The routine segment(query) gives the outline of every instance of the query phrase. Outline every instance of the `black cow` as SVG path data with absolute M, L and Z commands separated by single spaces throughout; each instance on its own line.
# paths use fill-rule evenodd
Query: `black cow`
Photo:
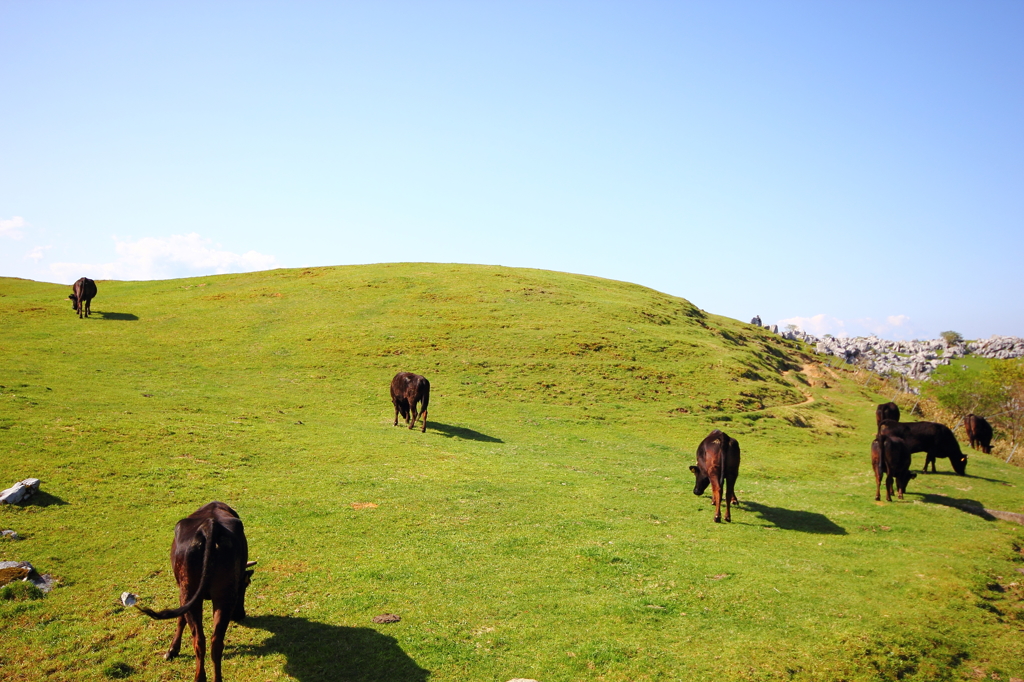
M 905 442 L 900 437 L 877 435 L 871 445 L 872 466 L 875 474 L 876 482 L 876 501 L 880 501 L 880 487 L 883 474 L 886 474 L 887 501 L 892 501 L 893 483 L 895 479 L 898 496 L 902 501 L 909 480 L 916 478 L 917 473 L 910 473 L 911 453 Z
M 422 432 L 426 431 L 427 413 L 429 401 L 430 385 L 428 380 L 422 376 L 407 372 L 401 372 L 396 374 L 391 383 L 390 390 L 391 398 L 395 408 L 395 418 L 394 425 L 397 426 L 399 413 L 412 430 L 415 426 L 418 418 L 417 403 L 421 405 L 421 413 L 423 421 Z
M 879 430 L 880 430 L 882 422 L 888 420 L 899 422 L 900 418 L 900 410 L 897 404 L 893 402 L 887 402 L 889 403 L 879 404 L 876 409 L 876 424 Z
M 88 317 L 91 311 L 91 300 L 97 295 L 97 288 L 94 281 L 86 277 L 82 277 L 73 284 L 73 292 L 68 297 L 72 301 L 74 311 L 79 314 L 80 320 L 83 316 Z
M 239 621 L 245 618 L 244 597 L 253 573 L 249 568 L 257 562 L 248 560 L 248 547 L 243 525 L 236 512 L 226 504 L 216 501 L 205 505 L 176 524 L 171 550 L 172 569 L 179 588 L 180 607 L 157 612 L 134 604 L 138 609 L 155 619 L 178 619 L 176 632 L 164 659 L 170 660 L 179 653 L 182 634 L 186 621 L 190 628 L 196 660 L 195 682 L 206 682 L 205 661 L 206 642 L 202 621 L 204 600 L 211 600 L 213 607 L 213 632 L 211 640 L 211 657 L 214 669 L 213 682 L 221 682 L 221 663 L 225 634 L 230 620 Z
M 715 506 L 715 523 L 721 522 L 720 508 L 723 495 L 723 488 L 727 507 L 725 521 L 731 523 L 731 503 L 739 503 L 734 492 L 734 486 L 737 478 L 740 461 L 740 448 L 737 441 L 716 428 L 699 444 L 696 455 L 697 465 L 688 467 L 695 476 L 695 486 L 692 493 L 701 496 L 710 483 L 712 490 L 712 501 Z
M 949 458 L 955 472 L 959 475 L 965 475 L 967 456 L 962 453 L 959 444 L 951 430 L 942 424 L 930 422 L 907 422 L 883 421 L 879 429 L 879 435 L 889 435 L 903 440 L 910 453 L 925 452 L 926 456 L 923 472 L 927 474 L 927 467 L 930 462 L 933 474 L 936 470 L 935 458 Z
M 965 417 L 964 423 L 967 435 L 972 448 L 987 454 L 991 454 L 991 443 L 993 435 L 993 430 L 990 424 L 982 417 L 970 414 Z

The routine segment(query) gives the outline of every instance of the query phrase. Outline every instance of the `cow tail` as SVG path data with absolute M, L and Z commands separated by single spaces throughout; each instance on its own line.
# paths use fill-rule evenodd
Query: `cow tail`
M 178 618 L 193 608 L 198 601 L 200 601 L 207 585 L 212 552 L 215 542 L 213 535 L 215 527 L 215 520 L 211 518 L 204 523 L 206 546 L 204 551 L 203 564 L 199 585 L 187 603 L 175 609 L 166 609 L 158 612 L 135 604 L 136 608 L 152 618 L 161 620 L 166 619 Z

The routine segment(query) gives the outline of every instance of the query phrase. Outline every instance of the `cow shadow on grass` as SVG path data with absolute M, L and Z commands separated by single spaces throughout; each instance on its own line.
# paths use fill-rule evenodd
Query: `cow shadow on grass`
M 136 321 L 139 319 L 137 315 L 129 313 L 106 312 L 96 311 L 91 311 L 90 317 L 97 315 L 103 320 L 128 321 Z
M 1005 485 L 1010 485 L 1007 481 L 999 479 L 994 479 L 967 473 L 966 475 L 960 478 L 968 479 L 972 479 Z M 936 477 L 940 476 L 955 477 L 960 476 L 954 472 L 956 471 L 939 471 L 935 472 L 918 472 L 920 476 Z M 918 471 L 912 468 L 911 471 Z
M 254 655 L 261 656 L 278 653 L 287 658 L 283 671 L 301 682 L 425 682 L 431 673 L 417 665 L 398 645 L 396 639 L 371 628 L 346 627 L 316 622 L 300 617 L 265 615 L 246 618 L 239 626 L 269 631 L 273 635 L 259 646 L 234 646 L 231 655 Z
M 766 521 L 781 529 L 819 534 L 846 535 L 847 531 L 843 528 L 829 519 L 823 514 L 812 512 L 773 507 L 754 502 L 744 501 L 738 506 L 743 509 L 751 510 L 758 514 Z
M 430 421 L 427 427 L 436 431 L 445 437 L 494 443 L 504 443 L 501 439 L 486 435 L 471 429 Z
M 957 509 L 973 515 L 978 516 L 987 521 L 995 521 L 997 518 L 987 511 L 982 503 L 971 499 L 959 499 L 931 493 L 911 493 L 907 492 L 908 496 L 912 494 L 920 497 L 922 502 L 944 506 Z

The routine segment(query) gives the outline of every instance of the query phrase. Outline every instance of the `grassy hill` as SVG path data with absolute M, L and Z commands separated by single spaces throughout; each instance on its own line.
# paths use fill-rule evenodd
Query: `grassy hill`
M 542 680 L 925 680 L 1024 677 L 1023 527 L 963 511 L 965 505 L 1024 512 L 1024 472 L 972 452 L 966 478 L 955 477 L 944 459 L 939 474 L 917 477 L 902 503 L 876 503 L 868 450 L 878 401 L 850 372 L 817 363 L 794 343 L 632 284 L 553 272 L 465 265 L 395 264 L 279 271 L 154 282 L 100 282 L 91 320 L 73 315 L 65 286 L 0 278 L 0 488 L 31 475 L 42 479 L 44 492 L 33 505 L 0 508 L 0 528 L 14 528 L 27 539 L 0 543 L 0 560 L 27 560 L 62 581 L 45 599 L 0 601 L 0 665 L 4 680 L 191 679 L 190 644 L 173 663 L 161 660 L 174 628 L 119 605 L 118 594 L 130 589 L 156 609 L 178 604 L 167 555 L 175 521 L 215 498 L 229 503 L 243 516 L 257 570 L 247 603 L 250 619 L 227 632 L 226 680 Z M 740 440 L 743 455 L 733 524 L 713 524 L 709 497 L 692 496 L 694 449 L 715 426 Z M 392 427 L 389 380 L 400 369 L 423 373 L 433 385 L 427 434 Z M 396 625 L 373 625 L 372 616 L 389 611 L 403 617 Z

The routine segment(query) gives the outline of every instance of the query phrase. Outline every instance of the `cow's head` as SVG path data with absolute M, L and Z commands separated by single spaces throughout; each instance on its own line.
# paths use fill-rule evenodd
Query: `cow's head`
M 964 476 L 966 475 L 967 455 L 960 454 L 960 456 L 954 454 L 950 456 L 950 460 L 957 475 Z
M 73 293 L 68 295 L 68 297 L 72 302 L 73 306 L 73 310 L 78 313 L 79 307 L 79 303 L 77 299 Z
M 692 464 L 688 469 L 695 474 L 695 486 L 693 490 L 693 493 L 698 496 L 702 495 L 710 483 L 710 479 L 706 472 L 699 467 Z
M 251 579 L 255 571 L 250 568 L 258 562 L 254 560 L 246 563 L 247 570 L 245 570 L 240 584 L 234 612 L 232 619 L 237 622 L 245 619 L 246 615 L 244 602 L 247 589 L 251 583 Z
M 906 473 L 896 476 L 897 489 L 900 493 L 900 497 L 902 500 L 902 495 L 906 490 L 909 481 L 917 477 L 917 474 L 912 472 L 907 471 Z

